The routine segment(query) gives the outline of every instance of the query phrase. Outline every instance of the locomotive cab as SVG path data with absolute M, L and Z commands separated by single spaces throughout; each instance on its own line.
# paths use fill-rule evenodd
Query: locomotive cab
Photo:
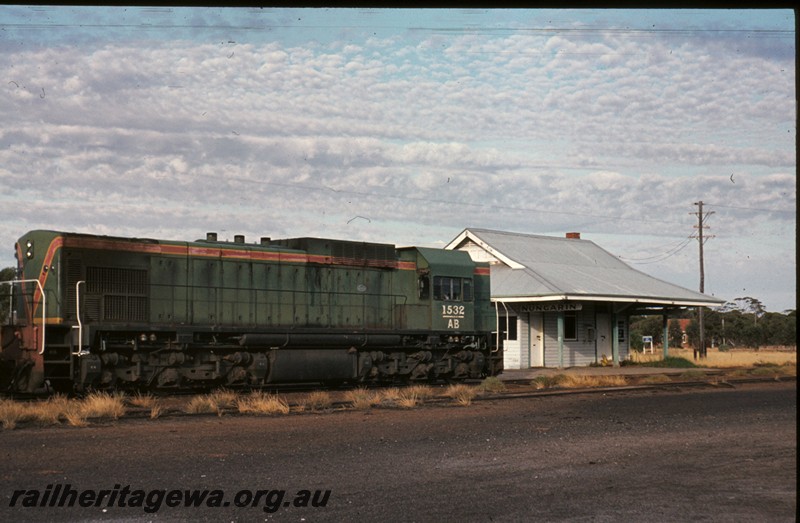
M 430 304 L 430 329 L 455 333 L 470 332 L 475 329 L 475 297 L 474 288 L 475 264 L 467 253 L 459 251 L 445 251 L 427 248 L 416 248 L 418 255 L 417 259 L 419 296 L 420 300 Z

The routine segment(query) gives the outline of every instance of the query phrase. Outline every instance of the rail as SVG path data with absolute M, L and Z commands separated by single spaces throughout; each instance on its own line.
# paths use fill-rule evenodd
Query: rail
M 41 294 L 42 298 L 42 323 L 41 327 L 42 337 L 42 341 L 40 349 L 37 354 L 41 355 L 44 354 L 46 337 L 46 295 L 43 287 L 41 283 L 38 279 L 25 279 L 23 280 L 12 280 L 0 282 L 0 284 L 7 284 L 11 285 L 29 283 L 36 283 Z M 13 301 L 10 305 L 10 310 L 13 310 Z M 12 288 L 12 300 L 13 298 L 13 286 Z

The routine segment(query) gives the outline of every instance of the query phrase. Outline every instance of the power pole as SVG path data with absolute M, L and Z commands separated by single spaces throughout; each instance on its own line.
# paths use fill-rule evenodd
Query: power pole
M 703 210 L 703 200 L 693 203 L 698 206 L 698 213 L 689 213 L 698 215 L 698 225 L 693 226 L 698 229 L 699 251 L 700 282 L 699 287 L 700 292 L 704 294 L 704 254 L 703 249 L 705 240 L 714 236 L 708 236 L 704 237 L 703 231 L 706 226 L 704 226 L 704 221 L 706 217 L 714 213 L 714 210 L 704 215 Z M 701 358 L 707 357 L 707 350 L 705 344 L 703 313 L 705 308 L 701 306 L 698 310 L 699 338 L 700 347 L 699 352 Z M 695 349 L 693 358 L 697 359 L 699 350 Z

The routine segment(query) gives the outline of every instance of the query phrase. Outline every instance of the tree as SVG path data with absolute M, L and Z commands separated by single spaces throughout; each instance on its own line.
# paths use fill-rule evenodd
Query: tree
M 767 312 L 760 300 L 752 297 L 741 297 L 709 312 L 705 317 L 704 327 L 706 338 L 713 339 L 722 346 L 759 349 L 759 347 L 773 345 L 796 346 L 797 342 L 796 327 L 796 310 L 791 310 L 778 313 Z M 687 329 L 690 344 L 697 346 L 698 340 L 698 326 L 694 320 Z
M 654 345 L 660 345 L 663 335 L 663 320 L 661 316 L 633 316 L 630 320 L 630 338 L 632 347 L 637 351 L 641 351 L 643 346 L 642 336 L 652 336 Z

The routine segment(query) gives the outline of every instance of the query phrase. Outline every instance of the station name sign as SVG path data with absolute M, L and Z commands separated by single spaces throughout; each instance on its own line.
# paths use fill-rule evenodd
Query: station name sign
M 582 310 L 582 303 L 566 302 L 562 302 L 560 303 L 548 303 L 526 304 L 518 308 L 522 312 L 556 312 L 577 311 Z

